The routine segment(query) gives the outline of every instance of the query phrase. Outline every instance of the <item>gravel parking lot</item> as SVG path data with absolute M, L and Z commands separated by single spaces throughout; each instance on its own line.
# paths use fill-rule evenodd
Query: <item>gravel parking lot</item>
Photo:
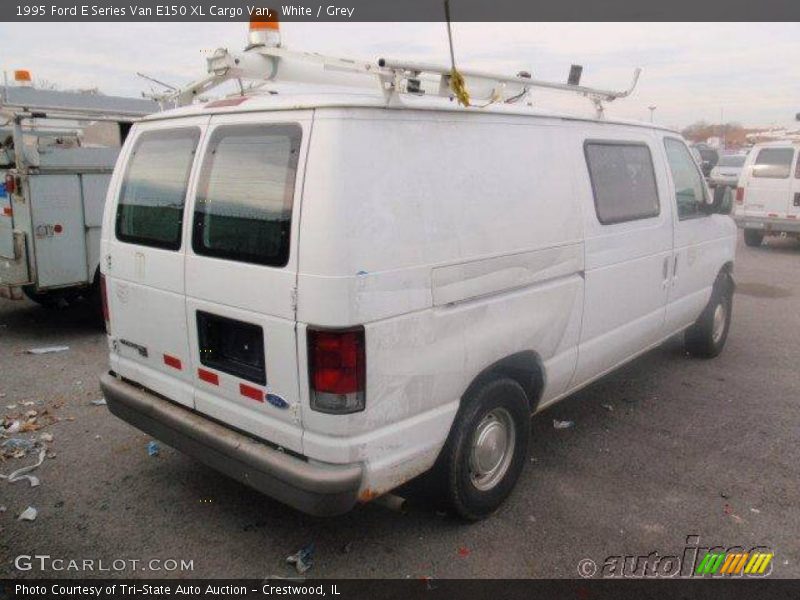
M 368 504 L 338 519 L 317 519 L 295 512 L 162 445 L 159 456 L 149 457 L 146 447 L 150 439 L 90 402 L 101 397 L 97 378 L 106 368 L 106 339 L 87 311 L 50 312 L 27 301 L 0 301 L 0 414 L 11 415 L 36 409 L 40 423 L 55 422 L 36 433 L 50 433 L 52 454 L 36 472 L 42 485 L 0 482 L 0 546 L 0 577 L 72 577 L 129 576 L 260 577 L 293 574 L 284 558 L 313 541 L 316 549 L 312 577 L 578 577 L 577 564 L 586 557 L 601 563 L 609 555 L 682 554 L 687 535 L 699 535 L 701 545 L 769 546 L 775 553 L 773 577 L 800 577 L 800 508 L 796 467 L 800 461 L 800 374 L 796 360 L 800 353 L 800 282 L 797 278 L 800 244 L 792 240 L 772 240 L 758 250 L 739 244 L 735 274 L 737 283 L 732 330 L 724 354 L 712 361 L 687 358 L 675 339 L 532 419 L 530 462 L 511 498 L 499 513 L 479 524 L 465 525 L 413 499 L 406 515 Z M 142 561 L 116 571 L 16 570 L 13 557 L 23 554 L 44 554 L 69 560 Z M 147 571 L 151 559 L 193 561 L 192 571 Z M 37 356 L 24 353 L 27 348 L 68 344 L 67 352 Z M 33 460 L 31 456 L 0 462 L 0 472 L 7 473 Z M 29 523 L 16 518 L 28 505 L 38 508 L 38 519 Z M 574 421 L 574 427 L 555 430 L 553 419 Z

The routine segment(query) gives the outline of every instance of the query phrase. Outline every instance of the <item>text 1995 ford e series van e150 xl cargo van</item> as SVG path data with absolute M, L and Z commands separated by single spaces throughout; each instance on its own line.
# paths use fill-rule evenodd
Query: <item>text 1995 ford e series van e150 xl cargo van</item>
M 704 180 L 684 141 L 676 133 L 647 124 L 563 117 L 505 103 L 478 109 L 458 107 L 450 98 L 412 94 L 388 105 L 379 94 L 283 94 L 279 92 L 247 95 L 155 114 L 136 124 L 123 150 L 110 187 L 101 241 L 111 369 L 101 382 L 111 411 L 144 431 L 279 500 L 315 515 L 339 514 L 427 472 L 454 511 L 469 520 L 487 516 L 509 495 L 526 460 L 530 416 L 681 331 L 690 354 L 711 358 L 722 350 L 731 319 L 735 225 L 727 215 L 713 214 Z

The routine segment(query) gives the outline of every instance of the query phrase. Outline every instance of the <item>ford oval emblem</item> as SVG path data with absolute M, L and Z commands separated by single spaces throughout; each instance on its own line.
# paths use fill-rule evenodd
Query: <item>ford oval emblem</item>
M 281 409 L 285 409 L 289 406 L 287 402 L 281 397 L 277 395 L 269 393 L 266 398 L 269 403 L 277 408 Z

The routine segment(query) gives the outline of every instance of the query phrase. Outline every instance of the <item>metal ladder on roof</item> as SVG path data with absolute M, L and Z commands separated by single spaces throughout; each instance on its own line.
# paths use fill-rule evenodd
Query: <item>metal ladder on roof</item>
M 243 52 L 234 53 L 220 47 L 207 60 L 207 76 L 180 89 L 168 91 L 155 97 L 162 105 L 185 106 L 215 87 L 229 81 L 239 81 L 241 95 L 272 82 L 315 83 L 328 85 L 366 87 L 378 83 L 388 105 L 401 105 L 400 98 L 401 94 L 426 95 L 454 98 L 453 79 L 454 67 L 382 58 L 376 63 L 372 63 L 292 50 L 282 47 L 277 20 L 250 20 L 249 44 Z M 580 67 L 573 66 L 568 83 L 552 82 L 535 79 L 525 72 L 509 75 L 476 70 L 458 70 L 470 87 L 482 88 L 485 93 L 476 95 L 482 103 L 476 107 L 497 103 L 511 103 L 525 100 L 532 89 L 545 89 L 577 94 L 591 100 L 598 118 L 604 117 L 604 104 L 631 95 L 641 74 L 641 68 L 635 69 L 630 87 L 619 91 L 596 88 L 579 85 Z M 245 90 L 243 80 L 256 81 L 255 85 Z

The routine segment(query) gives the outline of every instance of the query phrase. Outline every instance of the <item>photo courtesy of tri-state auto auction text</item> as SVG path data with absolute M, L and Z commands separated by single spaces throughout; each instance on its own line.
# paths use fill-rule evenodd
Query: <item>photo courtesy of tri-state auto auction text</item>
M 123 3 L 119 0 L 16 1 L 0 8 L 0 540 L 0 598 L 251 597 L 431 598 L 630 597 L 786 596 L 800 592 L 800 487 L 797 479 L 800 375 L 800 79 L 793 58 L 800 49 L 800 7 L 773 0 L 754 6 L 620 1 L 587 6 L 573 0 L 545 6 L 453 0 L 252 3 L 246 0 Z

